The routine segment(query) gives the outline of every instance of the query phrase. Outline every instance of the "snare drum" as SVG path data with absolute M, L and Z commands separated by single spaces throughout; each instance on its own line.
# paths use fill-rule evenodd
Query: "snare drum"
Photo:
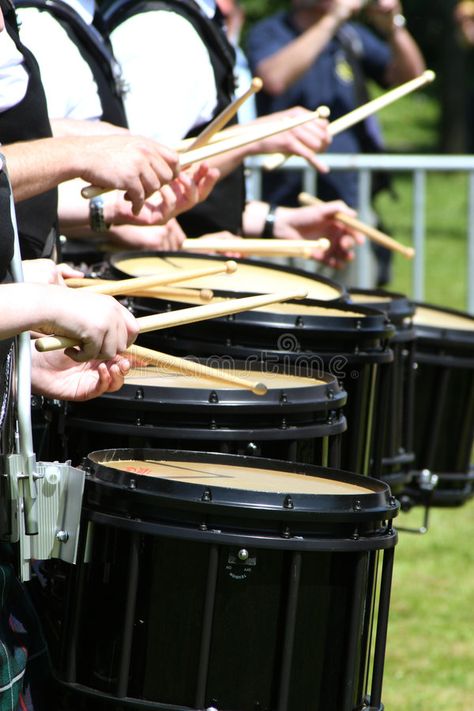
M 416 501 L 424 501 L 428 499 L 430 504 L 445 506 L 462 504 L 474 494 L 474 475 L 471 467 L 474 438 L 474 318 L 463 312 L 420 303 L 417 307 L 415 316 L 416 342 L 415 409 L 414 418 L 415 486 L 407 492 Z M 432 493 L 426 485 L 431 473 L 438 477 L 438 482 Z
M 192 711 L 207 709 L 302 711 L 350 711 L 365 708 L 382 711 L 381 692 L 395 536 L 391 523 L 399 508 L 385 483 L 340 471 L 264 459 L 160 450 L 106 450 L 89 454 L 77 567 L 55 562 L 46 573 L 47 593 L 36 600 L 48 634 L 54 672 L 64 695 L 62 710 L 130 709 Z
M 84 403 L 68 403 L 65 421 L 65 432 L 69 444 L 64 458 L 79 461 L 92 449 L 99 447 L 160 447 L 261 456 L 328 466 L 340 466 L 341 436 L 347 427 L 343 411 L 347 395 L 334 376 L 322 374 L 317 378 L 299 376 L 290 370 L 276 367 L 261 368 L 252 363 L 240 364 L 213 357 L 211 365 L 246 380 L 263 382 L 267 387 L 266 395 L 257 395 L 236 385 L 230 385 L 195 377 L 168 373 L 152 367 L 142 368 L 129 374 L 120 390 Z
M 415 341 L 415 331 L 413 323 L 415 304 L 404 295 L 383 290 L 349 289 L 349 302 L 356 305 L 365 305 L 383 311 L 395 328 L 395 334 L 389 343 L 395 357 L 392 362 L 383 364 L 380 369 L 379 385 L 376 397 L 375 420 L 374 451 L 369 474 L 381 478 L 389 484 L 392 490 L 399 492 L 410 480 L 414 461 L 413 442 L 414 363 Z
M 224 273 L 181 282 L 174 282 L 173 286 L 212 289 L 217 295 L 235 296 L 271 292 L 304 287 L 308 292 L 308 298 L 331 302 L 340 300 L 345 293 L 344 287 L 329 279 L 315 275 L 311 275 L 305 271 L 264 262 L 257 262 L 247 259 L 237 259 L 238 267 L 237 271 L 231 274 Z M 229 260 L 224 256 L 193 255 L 184 253 L 144 252 L 125 252 L 112 255 L 109 266 L 109 272 L 115 278 L 124 278 L 146 276 L 156 273 L 163 274 L 169 272 L 174 274 L 180 270 L 202 269 Z
M 330 373 L 338 379 L 348 394 L 348 402 L 345 411 L 348 427 L 342 442 L 341 468 L 367 475 L 372 455 L 374 425 L 374 408 L 379 366 L 394 359 L 389 341 L 395 332 L 384 313 L 365 307 L 354 307 L 346 303 L 304 302 L 276 304 L 226 317 L 141 335 L 139 341 L 149 347 L 183 356 L 192 355 L 203 357 L 217 355 L 257 362 L 295 368 L 296 372 L 319 377 L 323 373 Z M 157 308 L 156 301 L 135 300 L 132 306 L 136 315 L 147 315 Z M 179 301 L 168 299 L 162 304 L 165 309 L 183 308 L 182 297 Z

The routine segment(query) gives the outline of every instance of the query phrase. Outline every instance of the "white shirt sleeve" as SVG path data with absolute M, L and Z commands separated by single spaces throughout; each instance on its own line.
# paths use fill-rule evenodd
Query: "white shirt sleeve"
M 29 77 L 27 72 L 23 65 L 23 57 L 16 47 L 13 41 L 4 29 L 0 34 L 0 112 L 6 111 L 21 102 L 25 96 L 27 90 Z
M 62 26 L 47 12 L 43 12 L 33 8 L 17 9 L 20 26 L 20 36 L 22 41 L 34 54 L 38 62 L 47 100 L 49 117 L 53 119 L 65 118 L 87 120 L 96 120 L 102 116 L 102 109 L 95 80 L 90 68 Z
M 186 135 L 191 128 L 211 119 L 217 102 L 217 93 L 214 75 L 208 52 L 191 23 L 181 16 L 168 11 L 149 11 L 131 17 L 113 31 L 111 38 L 115 55 L 121 65 L 128 92 L 125 99 L 126 111 L 130 129 L 135 133 L 150 136 L 166 144 L 173 144 Z

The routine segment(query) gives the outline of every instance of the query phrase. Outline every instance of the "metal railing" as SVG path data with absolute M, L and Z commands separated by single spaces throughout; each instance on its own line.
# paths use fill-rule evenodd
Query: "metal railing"
M 358 171 L 359 189 L 358 215 L 362 221 L 370 221 L 371 213 L 371 195 L 372 173 L 377 170 L 412 173 L 412 243 L 416 251 L 412 272 L 412 292 L 410 296 L 419 302 L 425 298 L 426 241 L 426 208 L 427 188 L 426 181 L 428 173 L 464 173 L 468 176 L 467 189 L 467 252 L 466 257 L 467 279 L 467 311 L 474 314 L 474 156 L 416 155 L 367 154 L 363 155 L 325 154 L 322 158 L 331 170 L 354 170 Z M 316 195 L 317 173 L 303 158 L 291 157 L 280 169 L 301 169 L 303 176 L 303 190 Z M 363 288 L 370 286 L 368 280 L 369 248 L 367 243 L 358 248 L 355 273 L 356 285 Z M 260 156 L 249 159 L 248 164 L 250 175 L 252 197 L 257 198 L 261 195 L 261 174 L 265 157 Z

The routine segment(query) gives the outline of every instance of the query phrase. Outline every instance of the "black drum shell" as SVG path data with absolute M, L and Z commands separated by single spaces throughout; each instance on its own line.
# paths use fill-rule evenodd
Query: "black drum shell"
M 35 586 L 35 596 L 50 643 L 54 672 L 65 700 L 59 711 L 74 711 L 140 708 L 152 711 L 166 709 L 196 711 L 211 707 L 254 711 L 255 707 L 287 710 L 311 708 L 320 711 L 362 708 L 369 692 L 377 710 L 382 708 L 380 694 L 394 546 L 397 538 L 391 523 L 399 508 L 386 483 L 340 471 L 253 458 L 158 450 L 109 450 L 89 453 L 78 567 L 55 563 L 43 572 L 49 586 L 45 595 Z M 110 467 L 115 459 L 184 461 L 190 463 L 210 462 L 247 468 L 257 473 L 265 469 L 297 473 L 363 486 L 362 494 L 297 494 L 291 489 L 271 493 L 168 481 Z
M 381 365 L 376 398 L 375 416 L 376 430 L 374 437 L 374 452 L 369 472 L 370 476 L 378 476 L 388 483 L 393 491 L 400 493 L 411 480 L 414 459 L 413 438 L 414 376 L 415 368 L 415 331 L 413 320 L 416 308 L 415 303 L 403 294 L 382 289 L 351 289 L 348 293 L 348 303 L 369 306 L 384 312 L 395 328 L 395 332 L 390 342 L 394 357 L 392 362 Z
M 139 385 L 127 383 L 117 392 L 107 394 L 88 402 L 67 404 L 64 426 L 67 444 L 65 455 L 76 463 L 94 447 L 150 447 L 163 446 L 170 448 L 267 456 L 271 453 L 279 458 L 337 467 L 340 461 L 341 437 L 347 426 L 344 414 L 346 394 L 334 376 L 321 374 L 317 382 L 309 378 L 307 385 L 299 380 L 295 369 L 277 367 L 261 368 L 256 364 L 214 358 L 206 365 L 219 366 L 228 372 L 243 370 L 253 373 L 253 380 L 265 382 L 265 374 L 280 376 L 277 385 L 270 379 L 267 394 L 260 396 L 239 387 L 220 387 L 216 381 L 203 387 L 172 388 L 166 385 L 166 374 L 161 385 L 147 385 L 146 376 Z
M 143 345 L 183 356 L 211 357 L 221 355 L 236 359 L 294 368 L 301 374 L 318 376 L 325 372 L 335 375 L 349 395 L 345 413 L 348 424 L 347 434 L 343 435 L 341 468 L 359 473 L 367 474 L 372 456 L 374 419 L 372 414 L 377 383 L 378 371 L 381 364 L 392 362 L 393 354 L 390 345 L 395 329 L 382 312 L 366 307 L 358 307 L 355 316 L 347 316 L 355 310 L 345 303 L 331 304 L 319 301 L 294 302 L 296 314 L 250 311 L 219 319 L 141 335 L 139 339 Z M 146 315 L 153 306 L 153 301 L 134 300 L 132 308 L 137 315 Z M 299 305 L 330 312 L 328 316 L 322 315 L 298 316 Z M 169 301 L 166 308 L 178 308 L 178 303 Z
M 418 323 L 415 318 L 416 344 L 415 357 L 416 363 L 414 425 L 415 475 L 426 470 L 438 476 L 436 488 L 428 493 L 415 484 L 407 490 L 407 495 L 415 501 L 437 506 L 456 506 L 464 503 L 474 495 L 474 476 L 471 459 L 474 442 L 474 317 L 464 312 L 418 301 L 417 307 L 433 310 L 440 318 L 461 317 L 467 324 L 472 323 L 472 330 L 439 325 Z

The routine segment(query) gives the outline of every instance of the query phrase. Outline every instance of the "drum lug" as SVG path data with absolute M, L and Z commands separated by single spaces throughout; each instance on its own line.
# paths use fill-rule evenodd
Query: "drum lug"
M 291 496 L 289 495 L 287 495 L 284 500 L 283 507 L 290 510 L 294 509 L 294 504 Z
M 212 500 L 212 492 L 208 489 L 206 489 L 203 493 L 201 497 L 201 501 L 206 502 L 211 502 Z

